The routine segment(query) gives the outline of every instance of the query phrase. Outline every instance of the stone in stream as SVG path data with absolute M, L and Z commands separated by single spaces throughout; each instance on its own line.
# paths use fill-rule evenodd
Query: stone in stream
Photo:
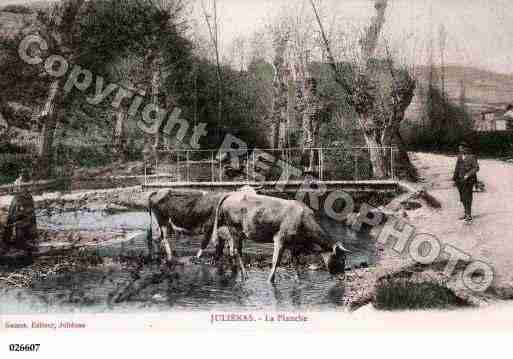
M 37 236 L 37 226 L 34 208 L 34 200 L 30 193 L 25 191 L 14 195 L 4 196 L 0 197 L 0 260 L 11 257 L 30 256 L 37 250 L 35 243 Z

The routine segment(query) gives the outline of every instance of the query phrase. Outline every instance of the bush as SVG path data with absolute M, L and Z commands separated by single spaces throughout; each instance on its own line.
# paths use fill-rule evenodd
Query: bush
M 4 160 L 0 160 L 0 185 L 8 184 L 14 182 L 18 176 L 20 172 L 20 169 L 18 164 L 17 161 Z
M 476 154 L 485 156 L 502 157 L 508 157 L 513 155 L 513 131 L 498 131 L 496 132 L 476 132 L 471 140 L 469 141 L 473 148 Z
M 389 279 L 381 282 L 376 288 L 376 292 L 374 306 L 380 310 L 410 310 L 433 309 L 444 309 L 454 307 L 466 306 L 469 304 L 457 297 L 454 293 L 441 283 L 433 281 L 426 281 L 418 282 L 407 279 Z
M 7 12 L 22 14 L 29 14 L 33 12 L 29 7 L 22 5 L 10 4 L 12 5 L 7 5 L 2 8 L 0 8 L 0 11 Z
M 8 184 L 13 182 L 23 173 L 30 177 L 33 171 L 33 162 L 30 155 L 29 149 L 25 147 L 20 147 L 8 142 L 2 142 L 0 145 L 0 185 Z

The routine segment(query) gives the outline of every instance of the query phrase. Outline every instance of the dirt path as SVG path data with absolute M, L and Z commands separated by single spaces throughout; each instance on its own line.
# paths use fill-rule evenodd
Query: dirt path
M 421 232 L 433 234 L 444 243 L 452 245 L 470 255 L 475 260 L 481 260 L 490 264 L 494 268 L 496 275 L 494 286 L 513 293 L 513 267 L 513 164 L 492 160 L 479 160 L 480 170 L 477 177 L 486 184 L 486 192 L 480 193 L 475 193 L 473 209 L 474 221 L 473 225 L 466 225 L 458 219 L 464 212 L 456 189 L 453 184 L 452 175 L 456 160 L 455 157 L 423 153 L 414 153 L 410 155 L 424 180 L 423 186 L 442 203 L 442 210 L 435 210 L 424 208 L 409 212 L 411 222 L 417 229 L 417 233 Z

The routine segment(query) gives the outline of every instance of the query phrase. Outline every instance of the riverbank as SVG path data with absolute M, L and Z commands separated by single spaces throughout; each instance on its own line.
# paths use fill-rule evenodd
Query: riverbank
M 75 192 L 67 194 L 46 194 L 34 197 L 41 226 L 39 233 L 39 252 L 32 263 L 19 263 L 20 267 L 0 268 L 0 283 L 10 286 L 3 293 L 8 296 L 14 290 L 24 290 L 26 294 L 50 280 L 74 282 L 76 275 L 83 280 L 75 286 L 84 287 L 84 305 L 90 302 L 105 303 L 112 298 L 117 302 L 136 302 L 149 291 L 160 291 L 156 297 L 173 297 L 173 291 L 161 288 L 168 278 L 175 278 L 172 286 L 189 287 L 193 290 L 199 290 L 200 285 L 193 280 L 195 276 L 211 278 L 205 284 L 205 292 L 223 291 L 225 284 L 240 286 L 247 290 L 264 291 L 272 287 L 265 282 L 270 269 L 273 249 L 271 244 L 246 243 L 244 249 L 244 261 L 251 277 L 249 283 L 240 285 L 240 278 L 231 278 L 231 271 L 225 257 L 223 274 L 218 275 L 216 266 L 211 263 L 212 249 L 206 251 L 204 260 L 198 261 L 193 258 L 200 245 L 201 237 L 178 237 L 177 256 L 183 265 L 170 271 L 159 261 L 151 262 L 147 260 L 146 230 L 149 224 L 149 218 L 146 207 L 148 193 L 136 188 L 131 189 Z M 373 269 L 367 268 L 373 264 L 357 246 L 363 243 L 356 238 L 351 238 L 356 251 L 348 261 L 345 281 L 329 276 L 326 272 L 320 256 L 313 255 L 301 257 L 301 279 L 296 282 L 295 273 L 291 265 L 290 254 L 286 251 L 278 273 L 279 281 L 285 286 L 284 292 L 296 297 L 298 287 L 310 296 L 312 308 L 326 308 L 335 303 L 331 308 L 337 308 L 356 297 L 362 281 Z M 82 278 L 88 272 L 101 277 L 101 281 L 108 280 L 113 273 L 119 286 L 97 293 L 88 287 L 96 287 L 99 283 L 83 285 L 90 279 Z M 47 290 L 39 292 L 39 297 L 52 302 L 56 286 L 52 284 Z M 184 281 L 176 280 L 174 270 L 185 272 Z M 82 299 L 71 296 L 71 300 L 80 308 Z M 154 238 L 158 237 L 158 229 L 154 221 Z M 63 297 L 58 303 L 68 304 L 67 299 Z M 112 223 L 112 216 L 123 221 Z M 126 230 L 121 227 L 126 223 L 130 224 Z M 355 286 L 343 286 L 346 282 Z M 99 213 L 110 213 L 105 217 Z M 340 228 L 338 235 L 344 236 Z M 69 289 L 59 288 L 65 292 Z
M 415 233 L 427 234 L 437 238 L 442 248 L 453 247 L 469 257 L 459 262 L 451 276 L 447 276 L 444 271 L 448 262 L 448 256 L 442 255 L 430 264 L 422 265 L 415 262 L 407 251 L 400 255 L 394 251 L 388 243 L 381 249 L 376 272 L 369 281 L 370 285 L 358 301 L 352 304 L 356 307 L 374 301 L 376 288 L 387 281 L 407 279 L 417 283 L 429 282 L 438 283 L 449 288 L 460 300 L 475 306 L 484 306 L 513 298 L 513 246 L 511 224 L 511 219 L 513 212 L 513 165 L 499 160 L 480 160 L 479 180 L 485 183 L 486 191 L 475 193 L 473 209 L 474 220 L 472 225 L 467 225 L 458 219 L 462 214 L 463 210 L 457 190 L 454 186 L 452 178 L 456 157 L 426 153 L 410 153 L 412 163 L 417 167 L 423 182 L 412 185 L 430 193 L 440 204 L 440 208 L 434 208 L 420 198 L 413 199 L 421 206 L 405 211 L 402 207 L 396 215 L 415 228 Z M 494 278 L 490 287 L 484 292 L 471 291 L 462 281 L 462 274 L 468 264 L 477 261 L 481 261 L 491 266 L 494 272 Z M 375 236 L 380 233 L 382 227 L 378 227 L 373 230 Z M 477 281 L 484 279 L 476 277 Z
M 437 237 L 443 245 L 451 245 L 468 254 L 474 260 L 484 261 L 493 266 L 496 277 L 490 288 L 483 293 L 472 292 L 463 285 L 460 279 L 462 271 L 468 262 L 464 261 L 457 267 L 453 276 L 448 277 L 442 272 L 448 262 L 443 258 L 430 265 L 420 265 L 414 262 L 407 253 L 401 257 L 387 246 L 376 243 L 377 264 L 368 268 L 350 267 L 345 277 L 344 304 L 353 310 L 375 301 L 378 291 L 386 292 L 390 283 L 392 288 L 401 288 L 402 280 L 420 284 L 418 288 L 405 283 L 404 288 L 412 288 L 420 293 L 426 287 L 438 289 L 448 288 L 456 296 L 455 303 L 479 306 L 513 298 L 513 276 L 508 275 L 513 268 L 513 245 L 509 240 L 509 219 L 513 211 L 512 191 L 513 187 L 513 165 L 501 161 L 489 160 L 480 160 L 481 170 L 478 177 L 486 184 L 486 192 L 475 194 L 475 219 L 473 225 L 467 226 L 458 220 L 462 210 L 451 176 L 456 157 L 435 154 L 411 153 L 411 158 L 423 179 L 422 183 L 406 185 L 411 191 L 384 205 L 384 211 L 389 215 L 400 218 L 415 227 L 417 233 L 427 233 Z M 127 210 L 146 210 L 148 192 L 143 191 L 138 187 L 127 189 L 86 191 L 63 194 L 47 194 L 35 197 L 36 206 L 41 209 L 56 211 L 99 210 L 121 213 Z M 41 236 L 48 242 L 64 243 L 68 242 L 80 245 L 97 242 L 120 241 L 119 233 L 96 234 L 91 232 L 61 231 L 53 233 L 47 231 Z M 255 251 L 245 247 L 247 265 L 263 273 L 270 267 L 272 248 Z M 313 258 L 305 258 L 303 270 L 322 270 L 322 264 Z M 195 251 L 184 246 L 178 253 L 189 263 Z M 415 195 L 415 189 L 428 192 L 438 204 L 440 209 L 424 196 Z M 284 266 L 288 271 L 288 259 L 285 255 Z

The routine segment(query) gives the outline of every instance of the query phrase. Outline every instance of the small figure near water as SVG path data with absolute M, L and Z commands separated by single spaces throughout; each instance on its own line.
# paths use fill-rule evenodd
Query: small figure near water
M 464 215 L 458 219 L 463 220 L 468 224 L 472 224 L 472 213 L 473 189 L 477 181 L 477 173 L 479 170 L 479 165 L 476 156 L 472 154 L 469 146 L 465 143 L 461 143 L 459 146 L 459 152 L 457 161 L 453 176 L 453 179 L 458 189 L 461 201 L 464 207 Z

